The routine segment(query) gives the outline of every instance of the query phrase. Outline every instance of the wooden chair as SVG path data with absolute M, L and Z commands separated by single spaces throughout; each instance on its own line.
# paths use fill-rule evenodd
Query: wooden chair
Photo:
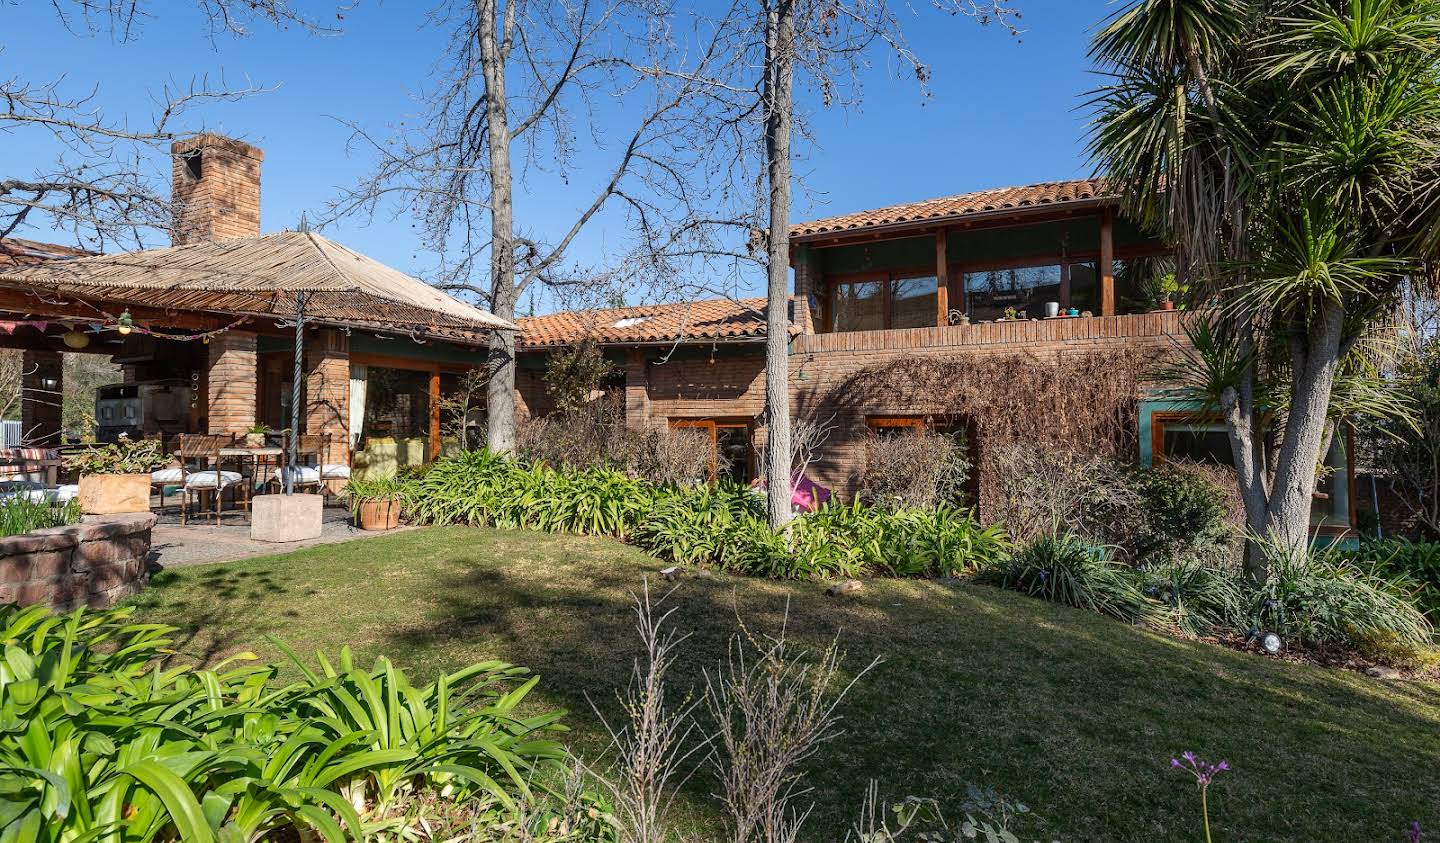
M 191 434 L 177 437 L 177 452 L 179 456 L 184 477 L 182 488 L 181 511 L 181 524 L 188 524 L 189 505 L 193 496 L 203 513 L 205 494 L 213 495 L 215 523 L 219 525 L 224 491 L 242 482 L 243 478 L 240 473 L 222 470 L 219 450 L 234 445 L 235 438 L 233 434 Z
M 322 468 L 319 464 L 323 454 L 327 452 L 331 438 L 331 434 L 300 434 L 296 442 L 297 463 L 292 481 L 292 487 L 298 489 L 322 487 Z M 282 465 L 273 472 L 272 482 L 283 492 L 285 478 L 289 471 L 288 466 Z M 284 445 L 287 451 L 281 462 L 288 459 L 288 440 Z

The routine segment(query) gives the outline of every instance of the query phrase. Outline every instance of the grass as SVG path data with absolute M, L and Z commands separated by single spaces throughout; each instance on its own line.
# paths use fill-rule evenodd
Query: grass
M 957 806 L 968 782 L 989 785 L 1031 806 L 1040 822 L 1033 835 L 1048 840 L 1194 840 L 1200 829 L 1194 781 L 1170 769 L 1169 759 L 1187 748 L 1234 767 L 1210 788 L 1215 840 L 1397 840 L 1412 820 L 1440 826 L 1440 688 L 1429 684 L 1380 682 L 1360 675 L 1283 662 L 1159 635 L 1088 613 L 977 584 L 911 580 L 871 580 L 857 596 L 826 598 L 820 585 L 716 577 L 687 578 L 670 598 L 688 638 L 677 681 L 691 683 L 721 658 L 739 613 L 752 627 L 775 628 L 788 612 L 791 636 L 819 647 L 839 630 L 854 669 L 878 654 L 887 660 L 856 689 L 843 708 L 846 734 L 824 748 L 809 772 L 816 808 L 806 827 L 806 840 L 840 840 L 873 778 L 887 797 L 933 796 Z M 589 698 L 614 715 L 614 689 L 625 682 L 637 650 L 629 594 L 662 565 L 634 549 L 603 539 L 457 528 L 423 530 L 224 564 L 163 572 L 135 602 L 146 619 L 185 627 L 182 650 L 205 660 L 248 648 L 275 657 L 263 635 L 276 635 L 304 652 L 349 644 L 365 657 L 385 653 L 422 678 L 484 658 L 501 657 L 541 673 L 539 702 L 570 708 L 571 744 L 582 753 L 599 752 L 605 743 Z M 684 797 L 687 821 L 710 826 L 705 839 L 721 839 L 705 780 L 694 779 Z

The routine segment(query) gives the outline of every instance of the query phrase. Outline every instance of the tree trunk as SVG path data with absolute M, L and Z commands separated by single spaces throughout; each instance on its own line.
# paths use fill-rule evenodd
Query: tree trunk
M 1225 422 L 1240 493 L 1246 516 L 1246 530 L 1244 562 L 1245 573 L 1253 579 L 1262 580 L 1266 577 L 1264 553 L 1255 540 L 1264 533 L 1267 522 L 1267 467 L 1262 427 L 1254 403 L 1255 364 L 1252 360 L 1242 375 L 1239 385 L 1222 391 L 1221 410 Z M 1241 355 L 1249 357 L 1253 349 L 1253 333 L 1249 324 L 1240 325 Z
M 1327 302 L 1322 306 L 1320 314 L 1296 349 L 1291 402 L 1268 505 L 1266 535 L 1279 548 L 1290 554 L 1303 554 L 1308 544 L 1310 517 L 1319 461 L 1328 421 L 1329 400 L 1339 362 L 1345 309 L 1339 303 Z
M 792 0 L 777 0 L 767 8 L 765 80 L 765 145 L 769 186 L 766 375 L 766 419 L 768 434 L 765 455 L 767 486 L 767 510 L 771 527 L 781 529 L 791 520 L 791 438 L 788 388 L 789 316 L 789 247 L 788 234 L 790 205 L 792 89 L 793 83 L 794 9 Z
M 496 0 L 477 0 L 479 50 L 484 81 L 491 188 L 491 312 L 505 320 L 514 320 L 517 297 L 514 275 L 512 178 L 505 63 L 497 26 L 498 11 Z M 487 390 L 487 435 L 489 448 L 496 453 L 512 453 L 515 443 L 515 336 L 509 331 L 494 331 L 490 338 L 488 359 L 490 372 Z

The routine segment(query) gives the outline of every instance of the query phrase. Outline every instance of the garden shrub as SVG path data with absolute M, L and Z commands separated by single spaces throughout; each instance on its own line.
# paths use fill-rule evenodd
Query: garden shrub
M 888 574 L 906 576 L 953 575 L 972 571 L 1008 552 L 1008 541 L 1002 529 L 981 527 L 970 512 L 953 507 L 880 509 L 859 504 L 831 503 L 793 520 L 787 534 L 775 534 L 766 520 L 763 500 L 752 489 L 726 482 L 689 487 L 664 487 L 638 480 L 614 469 L 553 467 L 478 451 L 436 461 L 429 473 L 407 483 L 406 513 L 414 523 L 474 525 L 607 535 L 628 539 L 663 560 L 687 564 L 709 564 L 738 573 L 790 579 Z
M 1139 570 L 1137 575 L 1143 594 L 1158 604 L 1157 618 L 1190 635 L 1200 635 L 1235 626 L 1242 614 L 1243 597 L 1240 580 L 1233 568 L 1221 568 L 1196 559 L 1187 559 L 1162 563 Z
M 1253 628 L 1277 631 L 1284 638 L 1307 645 L 1354 647 L 1373 636 L 1391 637 L 1400 644 L 1421 644 L 1429 641 L 1431 626 L 1415 604 L 1405 581 L 1390 578 L 1357 565 L 1342 552 L 1327 551 L 1297 556 L 1281 552 L 1272 553 L 1266 583 L 1246 583 L 1244 618 Z
M 584 468 L 603 467 L 619 470 L 637 478 L 663 486 L 696 485 L 707 480 L 712 455 L 709 438 L 703 431 L 686 428 L 657 428 L 635 429 L 626 426 L 623 406 L 617 398 L 607 397 L 582 406 L 523 422 L 517 432 L 517 452 L 525 459 L 538 461 L 554 467 Z M 717 466 L 722 472 L 727 466 Z
M 981 580 L 1053 602 L 1098 612 L 1129 622 L 1148 619 L 1154 610 L 1137 585 L 1134 569 L 1109 557 L 1105 550 L 1070 534 L 1058 532 L 1033 540 L 1000 563 L 980 572 Z
M 862 497 L 873 505 L 891 507 L 934 507 L 944 503 L 959 505 L 964 503 L 964 490 L 971 468 L 962 444 L 951 435 L 917 430 L 891 435 L 868 434 L 863 441 L 863 465 L 858 478 Z
M 42 608 L 0 607 L 0 703 L 6 726 L 0 737 L 0 838 L 31 840 L 259 840 L 274 834 L 333 840 L 362 838 L 370 818 L 419 790 L 456 800 L 483 797 L 499 815 L 532 794 L 529 781 L 564 755 L 550 735 L 558 729 L 558 712 L 522 716 L 516 711 L 536 682 L 524 669 L 500 662 L 483 662 L 418 687 L 383 657 L 370 668 L 359 668 L 345 649 L 334 666 L 322 658 L 319 672 L 303 668 L 303 681 L 277 684 L 272 664 L 234 664 L 254 659 L 246 654 L 207 671 L 164 663 L 173 627 L 130 623 L 131 609 L 74 612 L 54 617 Z
M 1363 541 L 1357 550 L 1343 554 L 1360 565 L 1371 564 L 1381 572 L 1392 577 L 1404 577 L 1415 584 L 1414 597 L 1419 608 L 1433 621 L 1440 618 L 1440 542 L 1414 541 L 1402 538 L 1388 539 L 1371 539 Z
M 1118 556 L 1137 565 L 1193 558 L 1219 562 L 1232 560 L 1239 551 L 1243 518 L 1232 482 L 1223 480 L 1223 470 L 1185 463 L 1151 469 L 1102 455 L 1008 444 L 997 448 L 990 458 L 995 465 L 999 511 L 993 514 L 1019 539 L 1035 539 L 1059 529 L 1096 544 L 1113 548 Z
M 81 511 L 77 499 L 60 506 L 55 506 L 45 501 L 33 501 L 21 494 L 0 502 L 0 536 L 10 536 L 23 534 L 38 529 L 62 526 L 77 523 L 81 520 Z

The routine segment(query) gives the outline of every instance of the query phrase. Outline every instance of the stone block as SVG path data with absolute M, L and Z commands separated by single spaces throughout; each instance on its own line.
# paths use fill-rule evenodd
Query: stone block
M 275 542 L 292 542 L 320 538 L 322 531 L 324 497 L 314 494 L 298 494 L 290 495 L 272 494 L 255 496 L 252 501 L 251 522 L 251 538 L 258 541 Z
M 0 558 L 0 583 L 20 583 L 32 580 L 59 577 L 70 573 L 71 551 L 67 550 L 45 551 L 8 556 Z

